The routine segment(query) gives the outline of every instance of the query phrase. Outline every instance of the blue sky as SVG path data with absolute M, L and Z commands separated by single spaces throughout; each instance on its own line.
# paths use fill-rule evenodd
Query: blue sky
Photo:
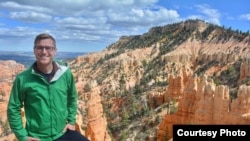
M 250 31 L 250 10 L 249 6 L 250 2 L 247 0 L 51 0 L 47 1 L 25 0 L 0 0 L 0 51 L 32 51 L 34 38 L 37 34 L 45 32 L 51 34 L 56 38 L 58 51 L 83 52 L 98 52 L 103 50 L 109 45 L 119 40 L 120 36 L 139 35 L 145 33 L 152 27 L 165 25 L 182 21 L 189 19 L 200 19 L 207 22 L 245 32 Z

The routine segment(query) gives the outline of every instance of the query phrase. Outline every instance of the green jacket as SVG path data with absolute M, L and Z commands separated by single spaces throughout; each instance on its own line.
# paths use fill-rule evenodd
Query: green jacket
M 29 135 L 30 136 L 38 138 L 42 141 L 51 141 L 61 136 L 64 128 L 67 123 L 75 124 L 77 108 L 77 94 L 74 79 L 72 73 L 68 67 L 56 63 L 58 67 L 58 69 L 51 81 L 49 82 L 41 75 L 35 72 L 32 67 L 18 74 L 13 84 L 9 101 L 8 105 L 7 114 L 9 123 L 12 130 L 15 134 L 19 141 L 25 141 Z M 26 120 L 25 127 L 23 125 L 21 116 L 20 111 L 23 106 L 24 108 Z

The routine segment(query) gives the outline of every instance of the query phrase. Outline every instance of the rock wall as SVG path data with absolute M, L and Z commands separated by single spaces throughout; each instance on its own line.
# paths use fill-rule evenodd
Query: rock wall
M 15 78 L 17 74 L 25 69 L 24 65 L 22 65 L 10 60 L 11 61 L 0 61 L 0 100 L 0 120 L 4 123 L 8 122 L 7 121 L 7 116 L 6 114 L 8 101 L 12 85 L 12 83 Z M 5 125 L 0 125 L 0 139 L 1 141 L 4 140 L 8 141 L 9 140 L 14 140 L 15 136 L 12 134 L 9 134 L 9 132 L 10 131 L 2 131 L 5 129 L 1 127 Z M 10 135 L 6 136 L 3 136 L 7 134 L 8 134 Z
M 24 65 L 19 64 L 14 61 L 0 61 L 0 96 L 0 115 L 2 119 L 2 120 L 6 120 L 6 110 L 7 106 L 6 106 L 8 102 L 10 91 L 11 91 L 12 83 L 15 78 L 17 74 L 25 69 Z
M 240 67 L 240 80 L 241 80 L 245 78 L 250 76 L 250 58 L 247 58 L 243 59 L 243 60 Z
M 103 112 L 103 108 L 101 102 L 101 98 L 99 94 L 100 93 L 98 88 L 94 89 L 94 87 L 91 92 L 89 94 L 87 115 L 88 117 L 88 121 L 86 133 L 86 137 L 87 137 L 92 141 L 111 141 L 111 137 L 109 135 L 107 131 L 107 122 Z
M 207 78 L 207 76 L 201 77 L 190 77 L 183 90 L 183 95 L 179 102 L 178 111 L 174 114 L 167 114 L 159 126 L 159 128 L 157 137 L 157 141 L 164 141 L 167 131 L 172 138 L 172 125 L 175 124 L 250 124 L 250 108 L 249 110 L 250 102 L 250 86 L 243 85 L 239 88 L 238 92 L 238 96 L 235 100 L 230 100 L 229 95 L 229 88 L 223 85 L 217 86 L 212 81 Z M 179 78 L 175 80 L 179 82 Z
M 231 63 L 239 59 L 247 57 L 250 50 L 250 48 L 249 43 L 246 43 L 250 40 L 246 37 L 246 42 L 239 42 L 233 39 L 231 39 L 225 43 L 223 42 L 215 42 L 201 43 L 200 41 L 194 40 L 191 41 L 189 40 L 182 44 L 176 49 L 165 56 L 167 61 L 174 62 L 180 62 L 184 63 L 191 62 L 195 63 L 196 61 L 203 62 L 215 61 L 223 63 Z

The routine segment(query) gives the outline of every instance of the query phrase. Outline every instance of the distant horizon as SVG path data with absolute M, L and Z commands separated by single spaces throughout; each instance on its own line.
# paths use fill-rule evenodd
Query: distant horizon
M 4 61 L 11 60 L 16 61 L 18 63 L 25 65 L 27 67 L 31 65 L 35 60 L 35 58 L 34 54 L 30 51 L 7 51 L 1 52 L 0 50 L 0 61 Z M 78 57 L 79 56 L 86 54 L 87 53 L 81 52 L 57 52 L 57 53 L 54 59 L 57 60 L 61 60 L 74 59 Z

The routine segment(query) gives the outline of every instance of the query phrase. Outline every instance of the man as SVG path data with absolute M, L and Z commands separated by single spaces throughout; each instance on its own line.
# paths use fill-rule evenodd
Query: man
M 30 68 L 18 74 L 13 84 L 7 110 L 8 121 L 12 130 L 15 134 L 19 141 L 89 141 L 85 137 L 75 130 L 76 115 L 77 109 L 77 94 L 74 79 L 71 70 L 66 66 L 54 60 L 57 51 L 55 39 L 50 35 L 45 33 L 36 36 L 34 43 L 34 48 L 33 50 L 36 60 Z M 21 112 L 20 113 L 22 107 L 24 107 L 25 116 L 26 120 L 25 127 L 23 126 Z

